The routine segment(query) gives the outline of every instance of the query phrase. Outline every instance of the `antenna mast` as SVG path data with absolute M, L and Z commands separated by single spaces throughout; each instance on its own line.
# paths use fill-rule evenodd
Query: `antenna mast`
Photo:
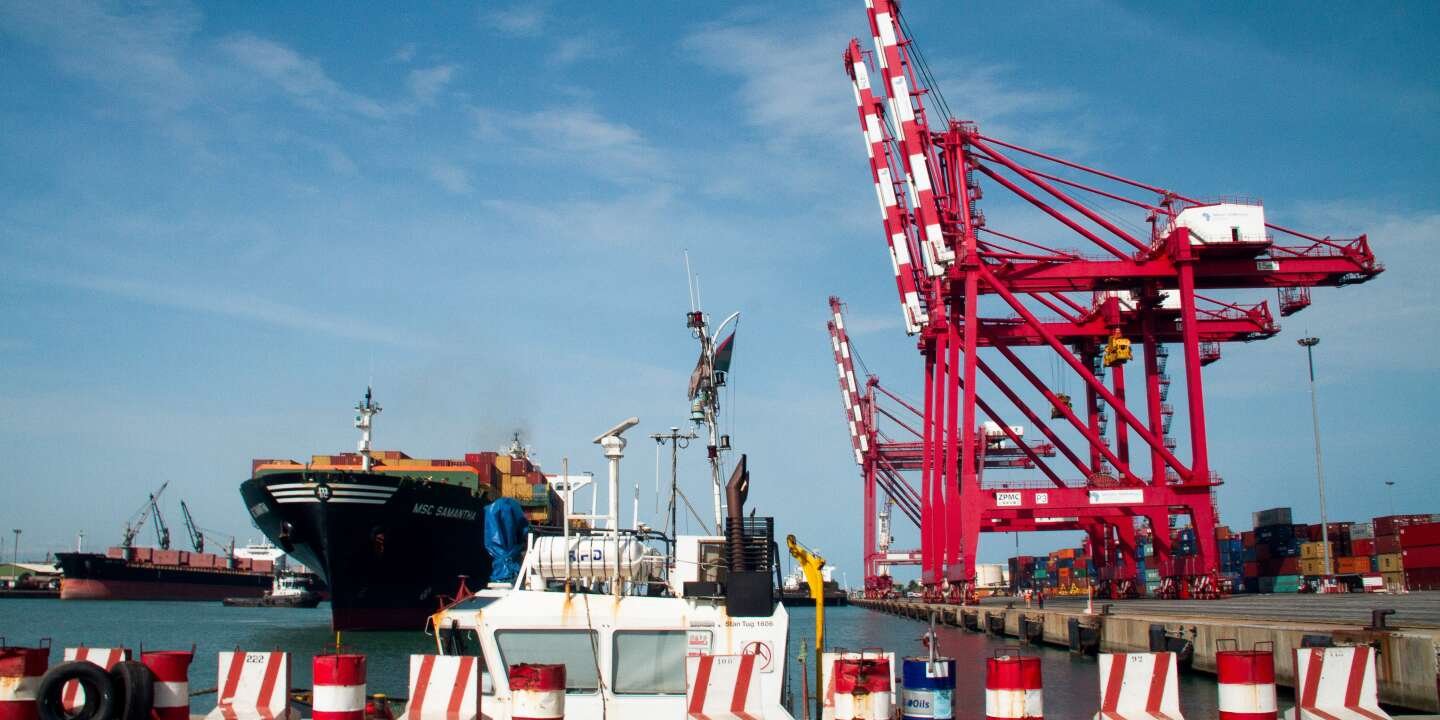
M 362 458 L 362 466 L 364 471 L 370 471 L 373 466 L 371 447 L 373 417 L 382 411 L 382 407 L 373 401 L 372 387 L 367 386 L 367 391 L 362 401 L 355 406 L 357 413 L 354 424 L 361 432 L 361 438 L 358 444 L 358 450 Z

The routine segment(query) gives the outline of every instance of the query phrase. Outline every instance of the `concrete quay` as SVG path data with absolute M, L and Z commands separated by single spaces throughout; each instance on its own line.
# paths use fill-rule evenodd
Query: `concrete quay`
M 1055 645 L 1083 652 L 1147 652 L 1164 649 L 1182 650 L 1187 640 L 1193 651 L 1192 670 L 1214 674 L 1217 641 L 1234 639 L 1242 650 L 1263 642 L 1273 644 L 1278 685 L 1294 688 L 1293 650 L 1308 644 L 1369 645 L 1377 649 L 1376 668 L 1380 699 L 1383 704 L 1427 712 L 1440 712 L 1440 593 L 1414 593 L 1406 595 L 1247 595 L 1212 601 L 1095 601 L 1095 614 L 1087 614 L 1085 598 L 1048 598 L 1044 610 L 1010 598 L 989 598 L 977 606 L 930 604 L 915 600 L 852 600 L 853 605 L 923 621 L 934 616 L 937 623 L 1019 639 L 1022 643 Z M 1371 627 L 1372 609 L 1394 609 L 1383 628 Z

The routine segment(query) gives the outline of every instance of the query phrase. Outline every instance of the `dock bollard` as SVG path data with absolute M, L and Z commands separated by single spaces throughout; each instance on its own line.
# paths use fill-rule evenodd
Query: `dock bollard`
M 1217 651 L 1215 656 L 1217 670 L 1218 692 L 1218 720 L 1274 720 L 1278 719 L 1273 653 L 1268 650 L 1237 650 Z
M 1039 720 L 1043 718 L 1043 683 L 1040 658 L 1036 656 L 1022 656 L 1017 654 L 996 656 L 986 659 L 985 697 L 986 701 L 985 720 L 1009 720 L 1014 719 Z
M 189 707 L 189 694 L 188 671 L 193 658 L 193 653 L 189 651 L 142 651 L 141 662 L 154 674 L 153 697 L 153 716 L 155 720 L 188 720 L 190 716 Z
M 41 679 L 48 668 L 49 647 L 35 648 L 0 647 L 0 720 L 38 720 L 37 690 Z
M 913 657 L 904 659 L 902 667 L 901 716 L 903 720 L 954 720 L 955 659 L 939 658 L 932 663 L 929 658 Z
M 314 686 L 313 690 L 312 715 L 313 720 L 364 720 L 366 701 L 366 659 L 364 655 L 347 654 L 315 655 L 312 664 Z
M 514 664 L 508 670 L 510 693 L 510 716 L 512 720 L 559 720 L 565 715 L 566 668 L 564 664 Z
M 887 720 L 892 717 L 891 674 L 889 658 L 842 658 L 835 660 L 833 673 L 834 701 L 834 720 Z

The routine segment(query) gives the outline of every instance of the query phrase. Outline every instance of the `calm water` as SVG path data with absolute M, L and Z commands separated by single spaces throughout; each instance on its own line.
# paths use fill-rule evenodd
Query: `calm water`
M 13 644 L 30 644 L 42 636 L 53 639 L 52 664 L 59 661 L 62 647 L 79 645 L 161 649 L 197 648 L 191 672 L 191 690 L 214 687 L 217 670 L 216 652 L 238 648 L 249 650 L 285 649 L 294 654 L 293 683 L 298 687 L 310 686 L 310 656 L 334 647 L 335 637 L 328 627 L 328 609 L 225 608 L 218 603 L 172 602 L 74 602 L 0 599 L 0 634 Z M 1059 649 L 1026 649 L 1041 656 L 1045 681 L 1046 717 L 1055 720 L 1091 718 L 1098 704 L 1098 673 L 1095 659 L 1074 657 Z M 901 654 L 921 654 L 922 623 L 852 607 L 827 609 L 828 644 L 852 649 L 883 647 Z M 408 654 L 434 652 L 433 641 L 418 632 L 348 632 L 341 638 L 348 648 L 368 655 L 369 690 L 403 698 L 407 691 Z M 939 629 L 942 652 L 957 658 L 956 718 L 983 717 L 984 659 L 1006 644 L 990 637 L 951 628 Z M 1189 717 L 1215 717 L 1216 688 L 1211 677 L 1181 676 L 1182 708 Z M 793 658 L 802 642 L 809 644 L 813 637 L 813 609 L 791 608 L 791 686 L 795 701 L 800 701 L 799 669 Z M 203 713 L 213 707 L 213 696 L 196 698 L 193 710 Z

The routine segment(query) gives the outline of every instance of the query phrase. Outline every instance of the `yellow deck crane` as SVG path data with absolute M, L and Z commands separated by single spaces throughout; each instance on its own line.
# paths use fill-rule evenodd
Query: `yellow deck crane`
M 821 717 L 823 698 L 823 670 L 820 666 L 824 645 L 824 584 L 822 570 L 826 563 L 825 559 L 798 542 L 792 533 L 786 539 L 788 549 L 790 553 L 800 565 L 812 598 L 815 603 L 815 633 L 814 656 L 816 660 L 815 686 L 816 718 Z

